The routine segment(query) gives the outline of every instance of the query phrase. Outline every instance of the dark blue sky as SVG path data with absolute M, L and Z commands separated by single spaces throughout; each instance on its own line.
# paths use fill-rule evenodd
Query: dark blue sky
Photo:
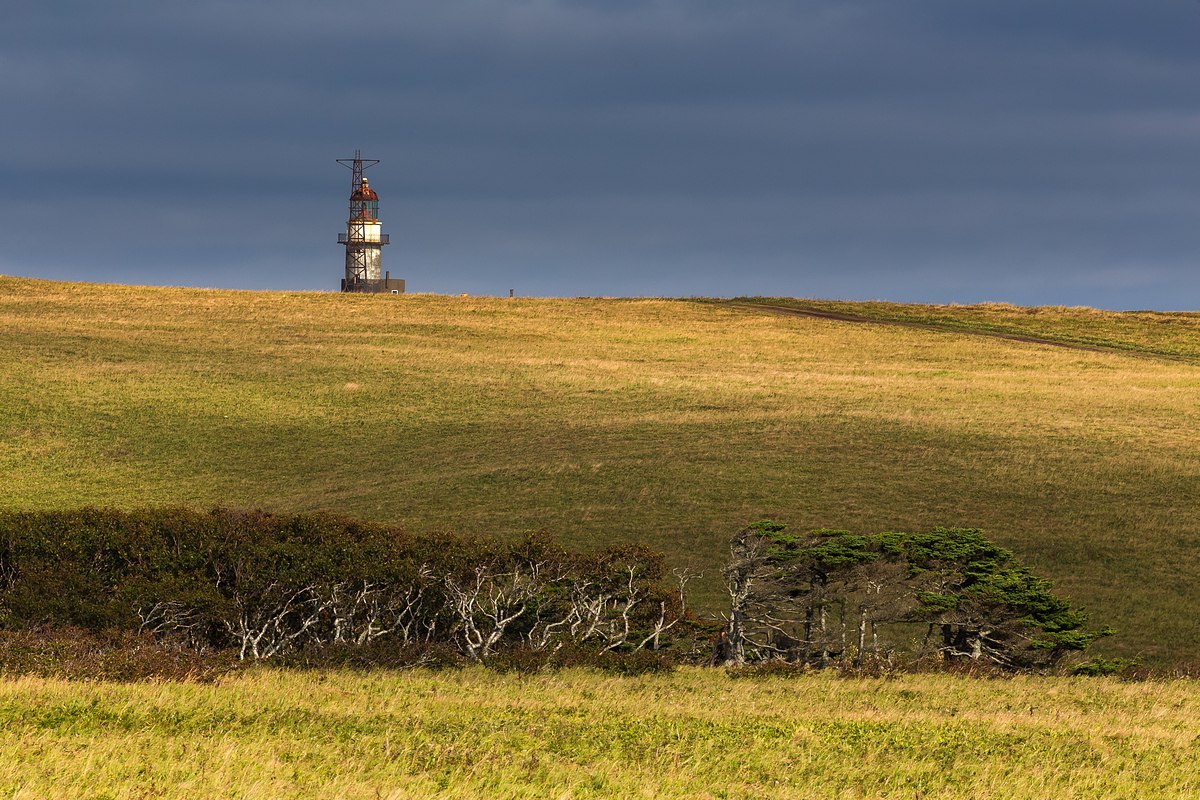
M 336 238 L 344 224 L 350 174 L 333 161 L 359 148 L 383 162 L 368 173 L 381 196 L 381 216 L 392 239 L 384 265 L 416 291 L 543 295 L 783 295 L 944 302 L 1002 301 L 1129 308 L 1200 309 L 1200 4 L 1193 0 L 659 0 L 462 0 L 338 2 L 6 1 L 0 44 L 0 273 L 61 279 L 271 289 L 335 289 L 344 269 Z

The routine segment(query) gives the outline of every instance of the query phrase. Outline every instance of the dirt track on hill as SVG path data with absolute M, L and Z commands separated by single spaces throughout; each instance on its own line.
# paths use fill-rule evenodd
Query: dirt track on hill
M 1176 355 L 1062 341 L 1028 335 L 981 330 L 962 329 L 943 325 L 937 323 L 906 320 L 888 320 L 838 312 L 756 303 L 728 303 L 732 307 L 779 314 L 853 323 L 862 323 L 920 329 L 944 333 L 977 336 L 1080 351 L 1123 355 L 1127 356 L 1193 364 L 1199 363 L 1196 359 Z

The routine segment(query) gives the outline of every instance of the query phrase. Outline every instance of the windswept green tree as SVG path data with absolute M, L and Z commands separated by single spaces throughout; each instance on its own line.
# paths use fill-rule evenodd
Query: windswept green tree
M 944 659 L 985 661 L 1011 670 L 1035 670 L 1050 667 L 1070 651 L 1080 651 L 1111 630 L 1088 630 L 1086 614 L 1055 594 L 1049 581 L 1034 575 L 1009 551 L 992 543 L 979 530 L 939 528 L 923 533 L 890 532 L 862 535 L 842 530 L 819 530 L 795 535 L 778 522 L 761 521 L 737 533 L 731 543 L 732 560 L 724 570 L 732 604 L 717 660 L 730 663 L 772 658 L 817 664 L 846 659 L 859 664 L 865 656 L 906 651 L 914 657 L 938 654 Z

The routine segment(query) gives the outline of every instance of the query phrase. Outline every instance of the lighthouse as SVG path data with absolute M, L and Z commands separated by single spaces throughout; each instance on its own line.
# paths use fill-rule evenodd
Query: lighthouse
M 351 169 L 352 175 L 347 232 L 338 236 L 338 243 L 345 246 L 345 275 L 340 285 L 343 292 L 404 293 L 404 280 L 390 278 L 390 273 L 382 272 L 381 261 L 382 247 L 389 244 L 389 235 L 381 232 L 381 225 L 378 215 L 379 196 L 369 184 L 363 173 L 365 168 L 378 164 L 379 160 L 363 159 L 357 149 L 353 159 L 337 159 L 337 162 Z

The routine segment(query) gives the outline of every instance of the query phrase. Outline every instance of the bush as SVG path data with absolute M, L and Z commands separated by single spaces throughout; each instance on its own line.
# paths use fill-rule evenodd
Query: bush
M 572 553 L 535 533 L 516 543 L 448 535 L 412 535 L 400 528 L 324 513 L 278 515 L 250 510 L 165 508 L 128 511 L 85 509 L 63 512 L 0 513 L 0 626 L 11 630 L 71 626 L 94 633 L 114 629 L 145 636 L 176 651 L 233 651 L 239 659 L 269 659 L 284 663 L 411 664 L 446 661 L 443 650 L 453 648 L 459 657 L 480 663 L 507 651 L 552 652 L 565 646 L 636 651 L 668 644 L 684 614 L 681 591 L 662 587 L 663 557 L 638 545 L 613 547 L 593 554 Z
M 1071 671 L 1070 675 L 1090 677 L 1117 676 L 1129 676 L 1136 672 L 1141 666 L 1140 662 L 1135 659 L 1116 658 L 1112 659 L 1095 658 L 1075 666 Z
M 814 668 L 803 662 L 778 659 L 770 659 L 762 661 L 727 666 L 725 670 L 729 677 L 735 679 L 784 678 L 792 678 L 812 674 Z
M 378 640 L 362 645 L 343 643 L 314 645 L 275 659 L 274 663 L 284 667 L 300 669 L 339 669 L 360 670 L 383 669 L 409 669 L 418 668 L 436 670 L 456 669 L 464 666 L 467 662 L 455 648 L 445 644 L 399 644 L 386 640 Z
M 533 674 L 573 668 L 588 668 L 615 675 L 628 676 L 667 673 L 677 668 L 677 662 L 668 654 L 649 650 L 619 651 L 601 651 L 594 649 L 566 646 L 556 651 L 536 650 L 522 647 L 512 648 L 499 652 L 484 662 L 487 666 L 500 672 L 512 672 L 520 674 Z
M 76 628 L 37 628 L 21 631 L 0 631 L 0 675 L 33 675 L 81 680 L 113 681 L 184 680 L 208 682 L 237 668 L 239 663 L 228 653 L 200 653 L 160 644 L 150 636 L 121 631 L 97 633 Z

